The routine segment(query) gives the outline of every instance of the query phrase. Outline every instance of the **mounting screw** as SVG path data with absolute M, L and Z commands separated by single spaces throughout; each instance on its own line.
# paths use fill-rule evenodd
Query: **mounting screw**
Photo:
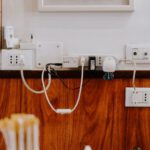
M 59 48 L 62 46 L 58 45 L 55 47 Z
M 41 63 L 38 63 L 38 66 L 41 66 Z

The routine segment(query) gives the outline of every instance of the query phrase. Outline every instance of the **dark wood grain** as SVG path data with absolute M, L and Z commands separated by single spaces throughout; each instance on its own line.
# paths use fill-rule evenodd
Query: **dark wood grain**
M 81 72 L 80 68 L 76 70 L 59 70 L 57 71 L 61 78 L 62 78 L 69 79 L 67 78 L 77 79 L 81 77 Z M 101 70 L 91 71 L 85 69 L 84 74 L 84 78 L 88 78 L 93 79 L 91 78 L 98 79 L 102 79 L 104 74 L 105 73 Z M 20 79 L 20 71 L 13 71 L 0 70 L 0 78 L 9 78 Z M 116 79 L 120 79 L 125 78 L 123 79 L 128 79 L 132 78 L 133 74 L 133 71 L 128 71 L 122 70 L 124 71 L 116 71 L 114 74 L 114 78 Z M 24 71 L 25 77 L 31 79 L 37 79 L 41 78 L 41 71 L 38 71 L 34 70 L 34 71 L 29 70 L 27 71 L 28 70 Z M 142 70 L 144 71 L 137 71 L 136 76 L 136 78 L 141 79 L 150 79 L 150 71 L 146 71 Z M 59 77 L 53 76 L 52 77 L 56 79 Z M 47 78 L 47 74 L 45 72 L 45 78 Z
M 150 150 L 150 108 L 125 108 L 124 104 L 125 102 L 124 98 L 125 96 L 125 87 L 131 86 L 131 79 L 118 79 L 111 81 L 106 81 L 99 79 L 90 79 L 90 81 L 83 89 L 81 100 L 79 106 L 76 111 L 72 114 L 63 116 L 55 114 L 49 107 L 45 99 L 44 95 L 37 95 L 33 94 L 26 89 L 23 85 L 20 79 L 0 79 L 0 118 L 8 116 L 12 113 L 32 113 L 39 117 L 41 122 L 41 135 L 40 139 L 41 145 L 41 150 L 83 150 L 85 145 L 91 145 L 94 150 L 133 150 L 133 146 L 138 146 L 142 148 L 142 150 Z M 51 100 L 53 104 L 56 108 L 73 107 L 74 104 L 77 97 L 78 91 L 71 91 L 66 88 L 56 79 L 52 81 L 52 86 L 48 92 Z M 28 79 L 28 83 L 34 88 L 41 89 L 41 83 L 40 79 Z M 143 86 L 150 87 L 150 80 L 146 79 L 137 79 L 136 82 L 137 86 L 141 87 Z M 72 87 L 75 87 L 79 85 L 80 80 L 76 79 L 66 79 L 67 84 Z M 4 145 L 4 141 L 0 145 L 0 150 L 5 150 Z M 0 141 L 2 138 L 0 135 Z

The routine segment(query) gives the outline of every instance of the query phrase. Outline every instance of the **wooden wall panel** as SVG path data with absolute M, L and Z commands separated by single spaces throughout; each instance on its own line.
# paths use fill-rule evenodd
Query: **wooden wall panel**
M 53 113 L 51 109 L 49 109 L 48 105 L 45 99 L 44 95 L 36 95 L 29 92 L 22 84 L 21 79 L 0 79 L 0 118 L 8 116 L 12 113 L 24 112 L 25 113 L 32 113 L 39 117 L 41 122 L 41 150 L 84 150 L 84 145 L 88 144 L 92 146 L 94 150 L 133 150 L 133 146 L 140 146 L 144 150 L 150 150 L 150 143 L 149 145 L 150 138 L 150 108 L 124 108 L 125 87 L 131 86 L 131 80 L 127 79 L 118 79 L 111 81 L 107 81 L 96 79 L 91 79 L 89 83 L 85 86 L 83 90 L 81 100 L 78 109 L 72 114 L 63 116 Z M 70 91 L 64 88 L 57 79 L 52 82 L 52 85 L 49 94 L 53 104 L 56 108 L 61 107 L 73 107 L 74 104 L 77 97 L 78 91 Z M 33 80 L 29 79 L 28 81 L 31 86 L 37 89 L 41 89 L 41 81 L 38 79 Z M 150 80 L 146 79 L 140 79 L 136 81 L 138 86 L 150 87 Z M 66 81 L 69 86 L 75 87 L 79 85 L 79 79 L 68 79 Z M 5 150 L 3 141 L 2 144 L 0 142 L 0 149 Z

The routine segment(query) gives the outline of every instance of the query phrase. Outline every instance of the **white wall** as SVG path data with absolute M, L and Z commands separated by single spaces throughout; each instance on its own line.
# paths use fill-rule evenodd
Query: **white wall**
M 124 56 L 124 48 L 126 43 L 150 43 L 150 0 L 135 0 L 135 12 L 115 12 L 111 13 L 106 12 L 88 13 L 39 13 L 37 10 L 37 0 L 3 0 L 3 25 L 13 25 L 15 28 L 15 34 L 22 39 L 29 39 L 31 32 L 37 41 L 63 41 L 64 45 L 65 54 L 71 55 L 72 54 L 96 54 L 96 53 L 104 55 L 115 55 L 116 57 L 123 58 Z

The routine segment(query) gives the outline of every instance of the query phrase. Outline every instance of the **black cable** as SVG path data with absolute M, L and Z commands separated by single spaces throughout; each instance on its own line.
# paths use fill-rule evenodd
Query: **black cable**
M 64 87 L 70 90 L 77 90 L 81 88 L 79 87 L 77 87 L 73 88 L 68 86 L 65 82 L 60 76 L 57 71 L 53 68 L 52 69 L 51 65 L 56 65 L 54 64 L 47 64 L 46 67 L 46 71 L 51 75 L 55 76 L 60 80 Z M 85 86 L 89 83 L 90 79 L 88 80 L 84 83 L 83 84 L 83 88 Z M 50 70 L 49 72 L 49 68 L 50 66 Z

